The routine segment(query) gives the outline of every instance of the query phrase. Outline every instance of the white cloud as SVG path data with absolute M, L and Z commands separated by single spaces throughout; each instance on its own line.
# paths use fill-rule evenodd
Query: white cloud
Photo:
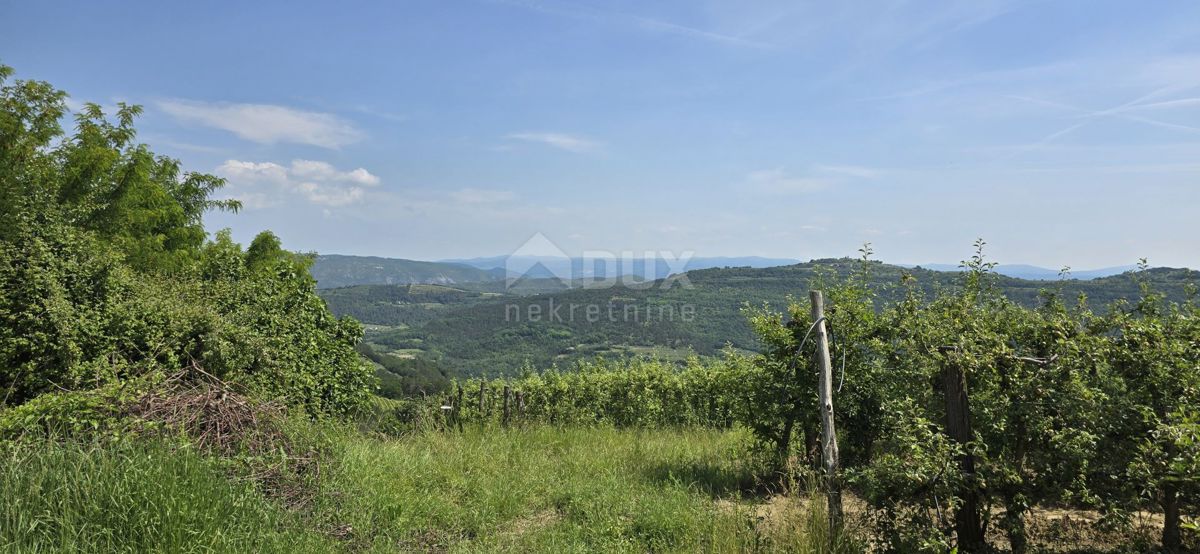
M 594 152 L 600 149 L 602 145 L 595 141 L 581 136 L 552 132 L 521 132 L 509 134 L 506 138 L 530 142 L 539 143 L 556 148 L 577 153 L 583 153 Z
M 362 185 L 371 186 L 378 185 L 380 181 L 378 177 L 373 175 L 363 168 L 359 168 L 346 172 L 337 171 L 331 164 L 322 161 L 304 160 L 292 160 L 290 171 L 292 175 L 303 178 L 330 181 L 350 182 Z
M 247 209 L 259 209 L 279 204 L 288 194 L 297 195 L 314 204 L 331 207 L 342 207 L 360 202 L 365 196 L 364 186 L 377 186 L 381 180 L 362 167 L 349 171 L 340 171 L 327 162 L 308 160 L 293 160 L 289 168 L 273 162 L 252 162 L 236 160 L 227 160 L 214 171 L 229 181 L 230 187 L 228 196 L 242 201 Z
M 469 188 L 465 188 L 460 190 L 450 193 L 451 198 L 459 202 L 468 203 L 489 203 L 500 202 L 510 200 L 515 196 L 511 191 Z
M 230 159 L 216 169 L 217 174 L 231 181 L 247 181 L 256 183 L 267 182 L 279 184 L 285 184 L 288 179 L 287 169 L 280 165 L 270 162 L 259 163 L 235 160 Z
M 262 192 L 243 192 L 229 197 L 231 197 L 241 202 L 243 209 L 252 210 L 258 210 L 268 208 L 278 204 L 278 199 Z
M 331 114 L 299 110 L 282 106 L 265 104 L 215 103 L 187 100 L 173 99 L 156 102 L 159 108 L 177 119 L 229 131 L 246 140 L 266 144 L 285 142 L 311 145 L 333 149 L 361 140 L 363 133 L 346 121 Z
M 326 185 L 310 182 L 303 182 L 296 186 L 296 190 L 310 201 L 315 204 L 331 207 L 338 207 L 356 203 L 363 198 L 364 190 L 359 187 L 343 187 Z
M 798 177 L 789 175 L 781 169 L 772 169 L 754 171 L 748 174 L 744 180 L 743 184 L 746 188 L 763 193 L 780 195 L 810 193 L 829 187 L 830 181 L 826 179 L 807 177 Z

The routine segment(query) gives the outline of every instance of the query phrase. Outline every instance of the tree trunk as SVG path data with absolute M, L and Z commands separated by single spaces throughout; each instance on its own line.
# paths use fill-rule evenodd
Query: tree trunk
M 811 426 L 805 426 L 804 434 L 806 462 L 810 468 L 816 468 L 820 467 L 819 442 L 817 435 Z
M 1010 549 L 1013 554 L 1026 554 L 1028 547 L 1028 543 L 1024 518 L 1024 507 L 1020 505 L 1011 495 L 1007 495 L 1005 499 L 1006 511 L 1003 519 L 1001 523 L 1005 531 L 1010 543 Z
M 795 421 L 790 415 L 785 421 L 784 426 L 777 444 L 777 458 L 781 468 L 786 468 L 790 449 L 790 443 Z
M 1178 487 L 1174 484 L 1168 483 L 1163 486 L 1163 495 L 1162 506 L 1164 510 L 1164 525 L 1162 539 L 1163 549 L 1169 552 L 1178 552 L 1182 548 L 1180 505 L 1178 494 Z
M 969 453 L 961 456 L 959 460 L 960 470 L 966 481 L 965 489 L 961 491 L 962 505 L 955 515 L 959 551 L 965 553 L 983 552 L 986 546 L 980 512 L 979 496 L 976 483 L 975 460 Z M 943 370 L 947 422 L 946 423 L 947 434 L 958 443 L 965 446 L 973 439 L 970 421 L 969 406 L 965 376 L 961 368 L 949 362 Z

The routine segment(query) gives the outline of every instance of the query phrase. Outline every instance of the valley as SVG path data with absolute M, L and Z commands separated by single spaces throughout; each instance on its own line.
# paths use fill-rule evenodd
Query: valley
M 318 290 L 334 314 L 351 316 L 368 325 L 365 343 L 378 354 L 403 357 L 410 366 L 414 357 L 450 375 L 512 375 L 524 368 L 564 367 L 590 358 L 652 355 L 680 361 L 690 356 L 718 356 L 726 347 L 738 352 L 754 351 L 760 346 L 742 311 L 748 306 L 784 307 L 788 296 L 796 296 L 818 284 L 861 274 L 885 305 L 911 293 L 929 296 L 961 286 L 961 273 L 914 268 L 842 258 L 766 268 L 734 267 L 687 271 L 686 284 L 677 282 L 664 289 L 662 280 L 638 286 L 588 287 L 547 279 L 471 282 L 452 285 L 364 285 Z M 1140 277 L 1177 302 L 1185 298 L 1187 284 L 1200 281 L 1200 271 L 1154 267 L 1141 274 L 1129 273 L 1087 280 L 1033 281 L 993 274 L 995 285 L 1014 301 L 1026 306 L 1036 305 L 1042 293 L 1054 293 L 1074 304 L 1082 295 L 1093 308 L 1102 309 L 1118 300 L 1137 297 Z M 584 311 L 589 305 L 598 307 L 592 318 Z

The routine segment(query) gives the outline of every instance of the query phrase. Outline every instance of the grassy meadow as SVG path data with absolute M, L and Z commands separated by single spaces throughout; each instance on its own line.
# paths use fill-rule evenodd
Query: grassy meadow
M 299 509 L 288 510 L 244 480 L 229 477 L 230 469 L 214 458 L 145 443 L 94 445 L 12 443 L 3 448 L 0 466 L 0 495 L 7 499 L 0 513 L 0 551 L 9 552 L 591 552 L 806 552 L 825 542 L 821 514 L 765 504 L 766 496 L 745 493 L 753 489 L 752 469 L 738 460 L 750 437 L 743 431 L 698 430 L 621 430 L 606 428 L 532 426 L 518 429 L 470 428 L 461 433 L 426 432 L 400 439 L 374 438 L 333 429 L 331 459 L 323 466 L 315 498 Z

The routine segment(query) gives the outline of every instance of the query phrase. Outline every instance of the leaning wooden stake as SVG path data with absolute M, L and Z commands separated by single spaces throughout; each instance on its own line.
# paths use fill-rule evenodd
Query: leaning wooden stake
M 816 327 L 814 333 L 816 338 L 817 360 L 819 372 L 818 391 L 821 415 L 823 440 L 822 449 L 822 460 L 825 472 L 827 501 L 831 531 L 835 537 L 842 524 L 843 513 L 840 486 L 837 478 L 839 458 L 833 407 L 832 366 L 829 350 L 829 345 L 824 318 L 823 295 L 821 291 L 810 291 L 811 315 Z
M 972 553 L 984 551 L 986 545 L 983 526 L 980 515 L 980 502 L 976 480 L 974 458 L 968 451 L 959 458 L 960 469 L 965 481 L 965 487 L 962 493 L 962 504 L 956 514 L 956 528 L 959 552 Z M 947 435 L 961 445 L 966 446 L 973 440 L 966 377 L 962 369 L 952 356 L 943 368 L 943 380 L 946 410 L 946 423 Z

